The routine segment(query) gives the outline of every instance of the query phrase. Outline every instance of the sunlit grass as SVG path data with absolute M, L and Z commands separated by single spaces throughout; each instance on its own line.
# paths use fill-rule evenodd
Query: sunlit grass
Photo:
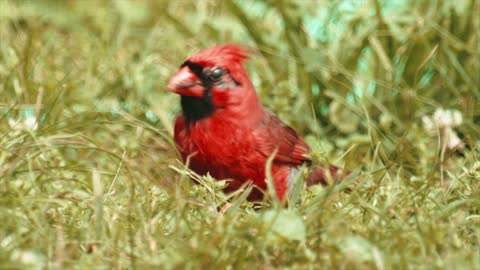
M 63 1 L 0 1 L 0 237 L 0 269 L 243 269 L 247 268 L 338 269 L 480 269 L 480 115 L 480 67 L 478 1 L 296 1 L 194 1 L 149 1 Z M 288 206 L 281 207 L 268 200 L 257 205 L 245 200 L 246 193 L 226 195 L 220 191 L 226 183 L 193 174 L 180 163 L 172 141 L 172 123 L 179 109 L 177 96 L 165 92 L 165 82 L 187 56 L 204 47 L 229 42 L 246 44 L 258 51 L 246 66 L 264 104 L 307 138 L 314 161 L 333 163 L 353 171 L 349 178 L 337 186 L 304 188 L 301 181 Z M 447 126 L 440 109 L 459 111 L 462 121 Z M 462 144 L 448 143 L 455 137 L 445 134 L 455 134 Z M 191 177 L 201 184 L 192 184 Z

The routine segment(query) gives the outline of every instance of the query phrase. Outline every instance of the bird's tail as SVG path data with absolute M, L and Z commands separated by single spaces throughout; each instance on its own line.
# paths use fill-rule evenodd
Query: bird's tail
M 343 169 L 333 165 L 328 165 L 328 169 L 324 166 L 320 165 L 312 169 L 306 180 L 307 185 L 309 186 L 317 184 L 327 185 L 338 182 L 342 180 L 344 176 L 348 174 L 343 171 Z

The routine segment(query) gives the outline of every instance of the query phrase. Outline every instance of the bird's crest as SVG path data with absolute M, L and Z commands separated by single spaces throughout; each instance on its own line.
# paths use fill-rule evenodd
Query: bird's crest
M 234 64 L 242 64 L 249 59 L 249 54 L 253 53 L 253 51 L 244 46 L 236 44 L 226 44 L 212 47 L 201 51 L 194 55 L 189 58 L 189 61 L 205 66 L 230 66 Z

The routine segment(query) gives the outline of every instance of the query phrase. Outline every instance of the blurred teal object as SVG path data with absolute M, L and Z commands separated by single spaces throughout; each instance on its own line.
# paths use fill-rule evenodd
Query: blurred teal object
M 316 40 L 322 42 L 330 42 L 336 40 L 337 37 L 334 32 L 330 30 L 332 27 L 335 28 L 335 31 L 342 32 L 346 30 L 346 27 L 344 23 L 345 19 L 352 14 L 362 5 L 367 4 L 367 0 L 345 0 L 343 1 L 338 1 L 333 13 L 328 13 L 328 9 L 323 6 L 319 6 L 317 12 L 317 16 L 308 15 L 304 17 L 304 22 L 305 28 L 308 34 Z
M 147 119 L 148 119 L 150 123 L 154 124 L 154 123 L 158 122 L 159 119 L 155 113 L 151 111 L 147 111 L 146 113 L 145 111 L 145 115 Z
M 26 108 L 28 109 L 23 109 L 21 113 L 24 117 L 35 117 L 35 112 L 34 108 Z
M 303 19 L 306 31 L 310 37 L 320 42 L 332 42 L 337 40 L 337 33 L 347 31 L 346 27 L 346 23 L 351 15 L 364 5 L 370 4 L 368 0 L 343 0 L 334 3 L 333 12 L 328 13 L 326 6 L 319 6 L 317 10 L 313 12 L 314 14 L 305 15 Z M 369 47 L 363 49 L 357 65 L 358 70 L 360 74 L 369 72 L 369 63 L 374 55 L 371 48 Z M 380 1 L 380 5 L 382 10 L 382 14 L 395 12 L 406 7 L 407 1 L 403 0 L 395 0 L 393 1 Z M 370 81 L 367 86 L 361 83 L 357 83 L 352 90 L 357 97 L 362 97 L 365 91 L 370 95 L 374 95 L 376 88 L 376 81 Z M 422 78 L 420 84 L 424 85 L 428 83 L 433 74 L 427 73 Z M 398 67 L 397 72 L 402 73 L 403 68 L 398 58 L 394 61 L 395 66 Z M 352 105 L 355 101 L 353 95 L 347 95 L 345 100 Z M 319 94 L 319 89 L 312 87 L 312 93 Z M 371 16 L 375 15 L 375 11 L 372 7 L 371 12 Z M 321 109 L 326 113 L 329 109 Z M 335 28 L 335 31 L 330 30 Z
M 428 84 L 431 80 L 434 74 L 433 70 L 430 67 L 424 74 L 420 80 L 419 85 L 420 87 L 424 87 L 428 85 Z

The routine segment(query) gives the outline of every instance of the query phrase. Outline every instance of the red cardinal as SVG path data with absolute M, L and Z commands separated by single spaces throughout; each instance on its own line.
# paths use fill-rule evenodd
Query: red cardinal
M 239 45 L 228 44 L 216 46 L 199 52 L 186 60 L 171 78 L 168 84 L 169 91 L 179 94 L 181 98 L 182 114 L 175 120 L 174 139 L 184 162 L 188 162 L 190 169 L 201 175 L 209 174 L 217 179 L 231 179 L 226 191 L 236 190 L 247 181 L 251 181 L 260 190 L 266 190 L 266 161 L 275 152 L 271 168 L 275 191 L 281 202 L 298 171 L 297 167 L 305 163 L 309 165 L 311 161 L 306 155 L 309 151 L 309 147 L 297 133 L 271 112 L 263 107 L 249 78 L 242 64 L 248 59 L 250 51 Z M 312 171 L 307 180 L 308 184 L 326 183 L 326 173 L 324 168 L 318 167 Z M 261 198 L 263 193 L 256 190 L 248 198 L 253 200 Z M 335 178 L 338 173 L 338 167 L 330 166 L 330 175 Z

